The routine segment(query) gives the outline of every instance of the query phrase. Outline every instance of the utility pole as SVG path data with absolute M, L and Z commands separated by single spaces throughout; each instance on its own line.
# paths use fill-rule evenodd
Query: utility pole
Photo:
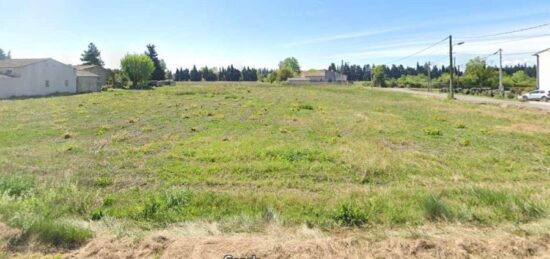
M 499 59 L 500 57 L 499 66 L 499 88 L 500 96 L 503 97 L 504 97 L 504 92 L 503 79 L 502 62 L 502 49 L 499 49 Z
M 450 59 L 450 68 L 449 66 L 450 74 L 450 81 L 449 85 L 448 98 L 450 99 L 454 99 L 454 89 L 453 85 L 454 75 L 453 54 L 453 48 L 452 35 L 450 35 L 449 38 L 449 43 L 450 53 L 449 51 Z

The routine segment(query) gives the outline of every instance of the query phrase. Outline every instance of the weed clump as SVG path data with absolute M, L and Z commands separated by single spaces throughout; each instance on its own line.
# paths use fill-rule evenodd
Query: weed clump
M 143 218 L 148 219 L 152 219 L 158 221 L 168 221 L 172 220 L 175 216 L 184 210 L 191 201 L 192 196 L 192 192 L 185 190 L 178 190 L 176 191 L 169 191 L 165 192 L 161 195 L 151 197 L 145 202 L 142 213 Z
M 113 184 L 113 180 L 110 177 L 106 176 L 99 176 L 95 181 L 94 185 L 97 187 L 104 188 L 112 185 Z
M 458 129 L 466 129 L 466 125 L 462 123 L 458 123 L 454 126 Z
M 422 205 L 425 213 L 425 217 L 431 221 L 446 220 L 450 220 L 454 218 L 454 215 L 451 210 L 448 204 L 438 197 L 433 195 L 428 195 L 424 200 Z
M 115 201 L 114 197 L 110 196 L 112 195 L 108 195 L 104 197 L 103 202 L 103 206 L 108 207 L 113 205 Z
M 334 212 L 333 218 L 336 222 L 342 225 L 350 227 L 355 227 L 360 226 L 366 223 L 368 219 L 366 213 L 360 210 L 357 205 L 352 204 L 348 203 L 344 203 Z
M 459 145 L 465 147 L 469 146 L 471 145 L 471 141 L 468 139 L 464 138 L 459 140 Z
M 315 110 L 314 106 L 310 105 L 311 104 L 294 103 L 291 110 L 294 111 L 308 110 L 311 111 Z
M 21 176 L 8 176 L 0 178 L 0 194 L 5 193 L 11 196 L 20 196 L 24 193 L 30 190 L 34 187 L 35 183 L 33 177 Z
M 443 135 L 440 129 L 434 128 L 426 128 L 423 130 L 426 135 L 433 136 L 439 136 Z

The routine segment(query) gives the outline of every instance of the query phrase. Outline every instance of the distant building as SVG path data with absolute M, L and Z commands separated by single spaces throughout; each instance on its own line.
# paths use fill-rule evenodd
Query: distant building
M 100 88 L 108 83 L 108 79 L 112 76 L 112 71 L 108 69 L 106 69 L 100 66 L 94 65 L 78 65 L 74 67 L 79 71 L 86 71 L 94 74 L 98 76 L 99 76 L 99 80 Z
M 76 92 L 78 93 L 97 92 L 101 91 L 102 85 L 100 82 L 100 78 L 101 77 L 96 74 L 83 70 L 77 70 L 76 73 L 77 77 L 76 78 Z
M 64 64 L 50 58 L 44 59 L 14 59 L 0 60 L 0 98 L 32 96 L 40 96 L 49 95 L 57 93 L 76 93 L 76 71 L 72 66 Z
M 318 83 L 342 83 L 347 82 L 347 76 L 335 71 L 323 70 L 313 70 L 302 72 L 301 77 L 290 78 L 288 81 L 291 84 Z
M 538 89 L 541 90 L 546 90 L 550 91 L 550 48 L 545 50 L 544 50 L 535 54 L 537 58 L 537 81 Z

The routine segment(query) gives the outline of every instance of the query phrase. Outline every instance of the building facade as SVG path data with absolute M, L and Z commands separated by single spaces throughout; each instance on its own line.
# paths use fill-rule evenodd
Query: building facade
M 335 71 L 325 70 L 314 70 L 312 71 L 306 71 L 302 73 L 302 77 L 310 79 L 311 82 L 324 82 L 333 83 L 333 82 L 337 83 L 346 82 L 347 80 L 347 76 Z
M 76 72 L 77 76 L 76 80 L 76 92 L 79 93 L 97 92 L 101 91 L 102 85 L 100 82 L 100 77 L 97 75 L 93 73 L 83 70 L 77 70 Z
M 287 82 L 291 84 L 318 83 L 343 83 L 347 82 L 347 76 L 335 71 L 325 70 L 313 70 L 309 71 L 302 72 L 301 77 L 290 78 Z
M 108 81 L 108 80 L 111 76 L 112 72 L 108 69 L 106 69 L 100 66 L 94 65 L 79 65 L 74 67 L 79 71 L 86 71 L 94 74 L 98 76 L 99 78 L 100 90 L 102 86 L 107 85 Z
M 538 89 L 541 90 L 545 90 L 550 91 L 550 49 L 546 49 L 546 50 L 536 53 L 535 55 L 537 58 L 537 81 Z
M 44 96 L 59 93 L 76 93 L 76 71 L 72 66 L 64 64 L 55 60 L 49 59 L 16 59 L 0 60 L 0 98 L 40 96 Z

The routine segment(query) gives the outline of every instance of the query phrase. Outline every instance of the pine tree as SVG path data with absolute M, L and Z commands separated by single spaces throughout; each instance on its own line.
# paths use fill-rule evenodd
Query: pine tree
M 152 60 L 155 67 L 155 69 L 152 76 L 152 80 L 165 80 L 165 72 L 162 67 L 161 63 L 158 57 L 158 53 L 156 52 L 155 45 L 151 44 L 150 44 L 146 46 L 147 50 L 145 54 Z
M 91 65 L 104 66 L 104 62 L 101 58 L 101 53 L 97 48 L 94 43 L 90 43 L 87 50 L 85 50 L 81 56 L 81 60 L 83 63 L 83 65 Z

